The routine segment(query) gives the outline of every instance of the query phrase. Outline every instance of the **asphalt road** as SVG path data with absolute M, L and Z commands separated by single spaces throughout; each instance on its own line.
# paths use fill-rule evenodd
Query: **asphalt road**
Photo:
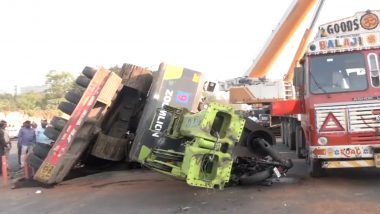
M 372 169 L 339 170 L 329 171 L 327 177 L 315 179 L 307 175 L 304 160 L 293 159 L 295 166 L 290 170 L 287 176 L 269 186 L 254 185 L 229 187 L 222 190 L 211 190 L 196 188 L 186 185 L 184 181 L 179 181 L 148 170 L 140 170 L 105 172 L 68 180 L 52 188 L 28 187 L 15 189 L 5 188 L 0 188 L 0 213 L 24 214 L 41 213 L 87 213 L 91 214 L 104 213 L 158 214 L 175 213 L 244 213 L 269 214 L 273 213 L 280 214 L 284 213 L 299 214 L 333 214 L 338 213 L 351 214 L 380 214 L 380 170 Z M 281 145 L 277 148 L 286 156 L 294 158 L 294 154 Z

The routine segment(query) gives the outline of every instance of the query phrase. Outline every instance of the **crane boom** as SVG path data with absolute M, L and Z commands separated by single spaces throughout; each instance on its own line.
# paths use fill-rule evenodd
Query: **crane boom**
M 312 31 L 317 20 L 319 14 L 324 2 L 324 0 L 320 0 L 318 4 L 317 8 L 313 15 L 312 20 L 309 26 L 305 31 L 303 36 L 301 40 L 292 62 L 287 73 L 284 78 L 285 81 L 292 81 L 294 76 L 294 70 L 296 66 L 297 66 L 299 61 L 302 57 L 304 54 L 308 44 Z
M 247 72 L 247 76 L 252 77 L 262 77 L 266 75 L 269 70 L 271 66 L 276 60 L 278 56 L 295 32 L 299 27 L 310 11 L 315 5 L 318 0 L 295 0 L 286 12 L 279 24 L 270 38 L 266 44 L 263 48 L 259 55 Z

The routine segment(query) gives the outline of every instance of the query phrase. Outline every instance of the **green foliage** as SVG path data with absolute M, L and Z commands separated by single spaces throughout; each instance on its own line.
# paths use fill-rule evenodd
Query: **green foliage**
M 19 96 L 16 100 L 17 107 L 20 109 L 27 110 L 38 110 L 43 108 L 42 102 L 44 98 L 44 94 L 43 93 L 29 92 L 31 93 L 26 93 Z
M 32 92 L 15 95 L 10 94 L 6 93 L 4 94 L 0 94 L 0 112 L 21 111 L 31 116 L 35 115 L 39 115 L 45 118 L 50 118 L 54 115 L 56 115 L 60 112 L 57 108 L 60 102 L 64 101 L 64 97 L 67 91 L 71 90 L 78 91 L 83 91 L 83 88 L 74 83 L 75 77 L 69 72 L 52 70 L 47 73 L 45 77 L 46 79 L 45 83 L 47 89 L 43 92 Z M 109 70 L 118 74 L 120 73 L 121 69 L 118 65 L 109 68 Z
M 0 94 L 0 111 L 12 111 L 16 109 L 16 104 L 14 100 L 14 97 L 10 94 Z
M 64 98 L 66 92 L 74 87 L 74 77 L 71 73 L 67 72 L 57 71 L 50 71 L 46 76 L 46 84 L 47 88 L 45 92 L 32 92 L 20 94 L 16 96 L 7 93 L 3 94 L 0 94 L 0 112 L 21 111 L 31 116 L 40 113 L 45 114 L 48 116 L 54 112 L 56 114 L 57 110 L 57 106 Z
M 46 95 L 43 103 L 46 107 L 46 109 L 55 109 L 60 102 L 63 101 L 65 93 L 73 87 L 74 83 L 74 77 L 71 73 L 67 72 L 51 70 L 46 76 L 46 87 L 47 85 Z

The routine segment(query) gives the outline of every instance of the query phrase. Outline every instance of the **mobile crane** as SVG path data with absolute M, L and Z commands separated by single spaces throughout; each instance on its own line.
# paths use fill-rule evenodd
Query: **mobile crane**
M 283 159 L 271 146 L 275 143 L 275 137 L 265 128 L 241 117 L 229 106 L 211 102 L 207 109 L 198 111 L 200 97 L 205 83 L 201 73 L 185 68 L 161 64 L 157 72 L 153 72 L 138 66 L 124 64 L 120 76 L 103 68 L 95 69 L 86 67 L 76 81 L 84 90 L 80 93 L 70 90 L 65 96 L 66 100 L 57 107 L 71 117 L 67 120 L 60 116 L 52 119 L 51 124 L 45 131 L 45 135 L 55 141 L 52 146 L 37 144 L 28 158 L 29 164 L 36 172 L 33 179 L 46 184 L 60 183 L 74 167 L 80 165 L 93 164 L 100 160 L 106 160 L 116 162 L 126 161 L 127 162 L 136 161 L 151 169 L 186 181 L 189 185 L 208 188 L 222 188 L 227 184 L 250 183 L 262 181 L 275 175 L 279 177 L 292 167 L 291 161 Z M 249 156 L 237 154 L 234 148 L 239 146 L 247 151 L 251 151 Z M 213 85 L 207 85 L 206 89 L 211 89 Z
M 294 133 L 290 135 L 292 136 L 291 140 L 286 133 L 290 130 L 289 125 L 285 121 L 289 118 L 276 116 L 271 113 L 271 103 L 280 100 L 287 100 L 295 98 L 295 91 L 291 82 L 293 78 L 293 71 L 299 60 L 304 52 L 311 35 L 312 30 L 324 3 L 324 0 L 294 0 L 288 9 L 275 30 L 273 32 L 253 63 L 247 71 L 245 76 L 219 82 L 219 86 L 222 91 L 228 91 L 230 103 L 237 104 L 247 104 L 260 107 L 254 111 L 263 113 L 256 116 L 262 124 L 268 124 L 270 129 L 276 133 L 280 132 L 277 128 L 281 127 L 281 133 L 284 143 L 290 146 L 291 150 L 295 148 Z M 310 13 L 312 21 L 304 33 L 289 69 L 283 79 L 268 79 L 264 76 L 270 71 L 271 66 L 276 62 L 280 54 L 293 36 L 307 18 Z M 313 14 L 310 12 L 315 9 Z

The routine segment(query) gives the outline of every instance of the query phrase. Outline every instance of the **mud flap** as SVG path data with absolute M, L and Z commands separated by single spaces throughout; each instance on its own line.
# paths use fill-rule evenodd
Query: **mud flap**
M 380 168 L 380 153 L 375 153 L 374 155 L 374 159 L 376 168 Z

